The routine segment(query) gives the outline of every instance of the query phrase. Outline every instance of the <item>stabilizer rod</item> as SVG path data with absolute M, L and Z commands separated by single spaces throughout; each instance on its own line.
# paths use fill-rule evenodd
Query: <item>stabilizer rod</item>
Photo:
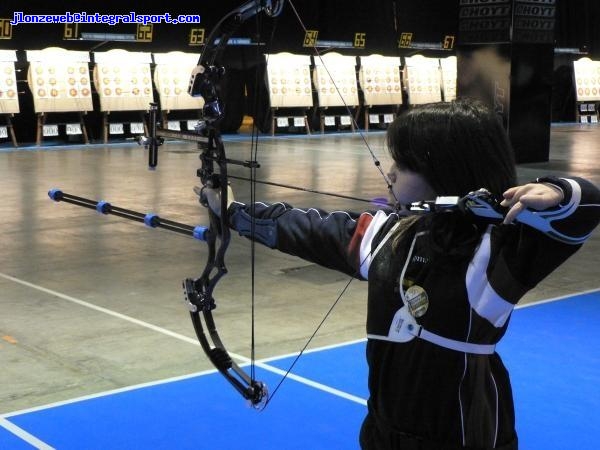
M 165 219 L 153 213 L 143 213 L 115 206 L 105 201 L 97 201 L 81 197 L 66 193 L 59 189 L 52 189 L 47 193 L 51 199 L 57 202 L 62 201 L 86 208 L 93 209 L 105 215 L 112 214 L 126 219 L 143 223 L 147 226 L 153 228 L 162 228 L 182 234 L 187 235 L 199 240 L 206 241 L 210 232 L 209 228 L 204 226 L 193 226 Z

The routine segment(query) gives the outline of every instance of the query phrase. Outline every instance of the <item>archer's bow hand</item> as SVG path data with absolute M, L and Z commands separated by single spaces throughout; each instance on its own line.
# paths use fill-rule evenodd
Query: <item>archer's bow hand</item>
M 201 187 L 195 186 L 193 191 L 199 196 L 199 200 L 202 205 L 209 208 L 215 214 L 219 217 L 221 216 L 221 196 L 222 194 L 220 189 L 210 188 L 206 186 Z M 235 200 L 233 192 L 230 186 L 228 184 L 227 189 L 227 209 Z

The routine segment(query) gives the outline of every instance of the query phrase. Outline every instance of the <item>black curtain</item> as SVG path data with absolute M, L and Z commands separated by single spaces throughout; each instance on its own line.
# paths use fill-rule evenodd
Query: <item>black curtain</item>
M 578 48 L 589 52 L 589 56 L 593 59 L 600 59 L 600 0 L 557 0 L 556 29 L 556 47 Z

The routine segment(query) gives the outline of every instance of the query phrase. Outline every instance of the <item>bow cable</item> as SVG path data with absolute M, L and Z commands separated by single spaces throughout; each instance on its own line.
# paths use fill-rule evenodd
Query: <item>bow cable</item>
M 319 323 L 276 386 L 270 393 L 264 404 L 263 409 L 270 403 L 281 386 L 318 333 L 346 292 L 355 278 L 360 275 L 360 269 L 367 259 L 371 257 L 373 250 L 372 248 L 370 251 L 359 264 L 355 274 L 351 276 L 335 300 L 328 309 Z M 364 134 L 358 125 L 354 116 L 340 91 L 335 80 L 328 69 L 317 47 L 313 44 L 312 48 L 322 64 L 342 102 L 346 111 L 354 124 L 354 129 L 357 130 L 371 157 L 375 166 L 384 180 L 388 190 L 395 201 L 395 208 L 399 205 L 398 200 L 393 191 L 390 180 L 381 167 L 381 163 L 375 154 Z M 294 4 L 293 0 L 287 0 L 300 26 L 306 34 L 308 31 L 301 18 Z M 286 185 L 281 185 L 281 187 L 294 188 Z M 312 192 L 321 193 L 308 189 L 305 190 Z M 265 184 L 278 184 L 268 182 Z M 361 199 L 351 198 L 355 201 Z M 333 195 L 344 197 L 338 194 Z

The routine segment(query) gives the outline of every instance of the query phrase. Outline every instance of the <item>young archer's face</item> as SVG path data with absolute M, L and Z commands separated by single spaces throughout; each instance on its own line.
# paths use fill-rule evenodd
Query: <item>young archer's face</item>
M 436 193 L 423 176 L 415 172 L 406 169 L 402 169 L 393 163 L 387 176 L 391 185 L 390 194 L 390 202 L 405 205 L 418 201 L 425 200 L 435 200 Z

